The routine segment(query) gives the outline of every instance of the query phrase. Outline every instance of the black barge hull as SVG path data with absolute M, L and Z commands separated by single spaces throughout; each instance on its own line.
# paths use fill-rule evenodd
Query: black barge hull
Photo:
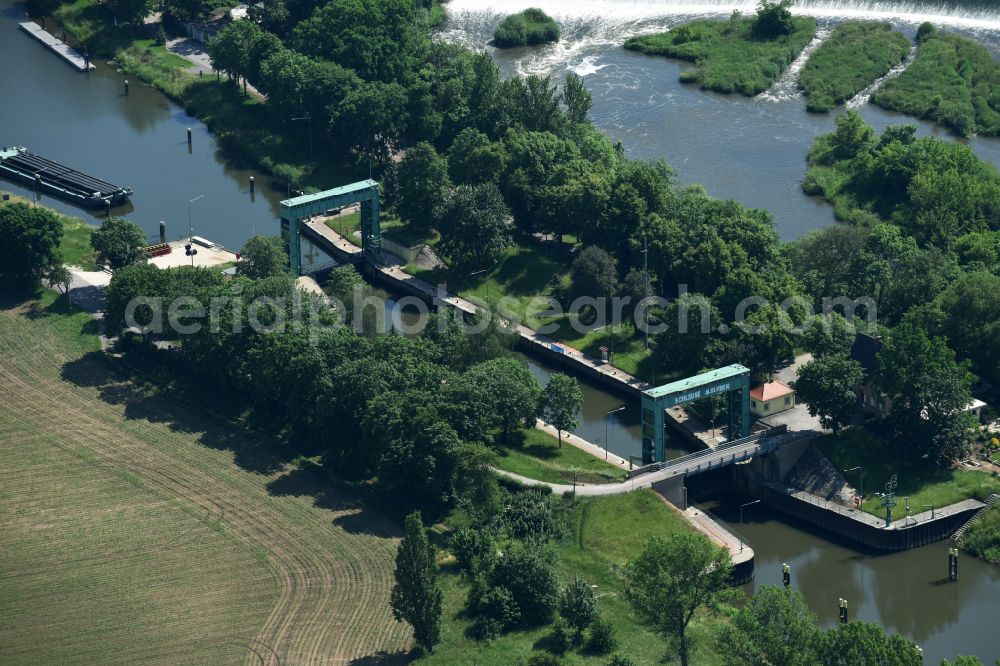
M 98 209 L 117 205 L 126 201 L 132 194 L 131 188 L 117 186 L 34 154 L 21 147 L 0 151 L 0 176 L 31 185 L 38 191 L 46 192 L 85 207 Z

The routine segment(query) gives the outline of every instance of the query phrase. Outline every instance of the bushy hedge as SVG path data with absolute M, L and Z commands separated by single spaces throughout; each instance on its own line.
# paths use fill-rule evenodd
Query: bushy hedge
M 985 47 L 969 39 L 952 34 L 925 30 L 915 60 L 902 75 L 888 82 L 872 96 L 872 102 L 882 107 L 937 122 L 963 134 L 1000 135 L 1000 66 Z
M 517 14 L 510 15 L 503 20 L 494 32 L 494 44 L 500 48 L 506 48 L 529 45 L 535 45 L 556 42 L 560 40 L 560 29 L 558 24 L 540 9 L 534 8 L 529 8 Z
M 826 112 L 845 102 L 904 60 L 911 46 L 908 39 L 885 22 L 851 21 L 838 25 L 831 35 L 811 56 L 799 75 L 799 83 L 808 98 L 807 110 L 815 112 Z
M 699 82 L 703 88 L 723 93 L 737 92 L 751 97 L 765 91 L 774 83 L 815 36 L 817 22 L 811 18 L 793 18 L 794 31 L 771 39 L 761 39 L 755 36 L 753 19 L 735 17 L 727 20 L 705 20 L 689 23 L 664 33 L 636 37 L 626 41 L 625 48 L 651 55 L 662 55 L 697 63 L 697 69 L 681 73 L 681 82 Z

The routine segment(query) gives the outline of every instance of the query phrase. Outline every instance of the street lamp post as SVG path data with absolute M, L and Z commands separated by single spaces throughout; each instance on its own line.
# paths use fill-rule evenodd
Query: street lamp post
M 196 201 L 201 199 L 206 195 L 200 195 L 188 201 L 188 207 L 189 236 L 189 244 L 193 242 L 193 228 L 191 210 L 192 204 Z M 192 268 L 194 265 L 194 255 L 195 254 L 191 253 L 191 262 Z
M 313 144 L 311 126 L 311 116 L 310 112 L 306 112 L 304 116 L 296 118 L 292 118 L 293 121 L 300 121 L 305 120 L 308 124 L 309 141 L 310 153 L 310 160 L 313 161 Z
M 611 415 L 618 412 L 622 411 L 626 409 L 626 405 L 621 405 L 621 406 L 606 413 L 606 429 L 604 445 L 605 451 L 605 460 L 608 461 L 608 445 L 609 429 L 608 427 Z
M 470 273 L 469 272 L 468 277 L 472 277 L 478 275 L 485 274 L 490 269 L 481 269 Z M 486 299 L 487 311 L 489 308 L 489 285 L 487 280 L 485 284 L 486 288 Z
M 744 504 L 740 505 L 740 522 L 742 525 L 743 519 L 743 510 L 745 507 L 753 505 L 762 501 L 758 499 Z
M 606 328 L 610 328 L 611 336 L 611 340 L 610 355 L 608 361 L 609 365 L 613 366 L 614 360 L 614 321 L 604 325 L 596 328 L 593 330 L 602 330 Z
M 863 470 L 861 466 L 856 466 L 851 468 L 843 470 L 844 473 L 848 473 L 854 471 L 859 471 L 860 480 L 859 485 L 859 491 L 861 498 L 859 508 L 863 509 L 863 501 L 864 497 L 863 490 Z

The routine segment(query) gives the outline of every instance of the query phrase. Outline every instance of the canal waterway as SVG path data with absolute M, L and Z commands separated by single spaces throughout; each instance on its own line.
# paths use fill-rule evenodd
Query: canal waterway
M 26 20 L 23 7 L 8 0 L 0 0 L 0 95 L 0 146 L 22 146 L 33 152 L 112 183 L 135 189 L 131 202 L 113 209 L 112 214 L 125 215 L 139 223 L 151 238 L 158 234 L 159 220 L 166 221 L 168 240 L 187 235 L 189 200 L 205 195 L 189 207 L 195 234 L 237 250 L 251 234 L 278 234 L 277 203 L 286 193 L 272 190 L 263 174 L 234 168 L 223 160 L 215 140 L 206 127 L 154 89 L 132 78 L 128 97 L 123 94 L 125 77 L 105 61 L 94 61 L 98 68 L 88 74 L 78 72 L 18 28 L 18 23 Z M 84 210 L 49 195 L 41 196 L 42 204 L 99 224 L 105 212 Z M 0 188 L 31 198 L 31 188 L 2 179 Z M 249 195 L 249 176 L 254 175 L 257 184 L 254 200 Z M 186 129 L 190 127 L 194 136 L 190 151 L 187 144 Z

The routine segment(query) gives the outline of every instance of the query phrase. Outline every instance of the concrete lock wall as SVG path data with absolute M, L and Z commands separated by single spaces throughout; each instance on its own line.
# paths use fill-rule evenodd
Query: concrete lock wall
M 782 512 L 862 545 L 879 550 L 896 551 L 914 548 L 947 538 L 978 511 L 976 505 L 963 509 L 940 508 L 936 518 L 915 523 L 907 528 L 877 526 L 847 513 L 832 510 L 823 506 L 824 501 L 817 497 L 814 503 L 795 496 L 782 487 L 753 478 L 748 474 L 737 474 L 735 486 L 742 492 L 761 499 L 770 506 Z

